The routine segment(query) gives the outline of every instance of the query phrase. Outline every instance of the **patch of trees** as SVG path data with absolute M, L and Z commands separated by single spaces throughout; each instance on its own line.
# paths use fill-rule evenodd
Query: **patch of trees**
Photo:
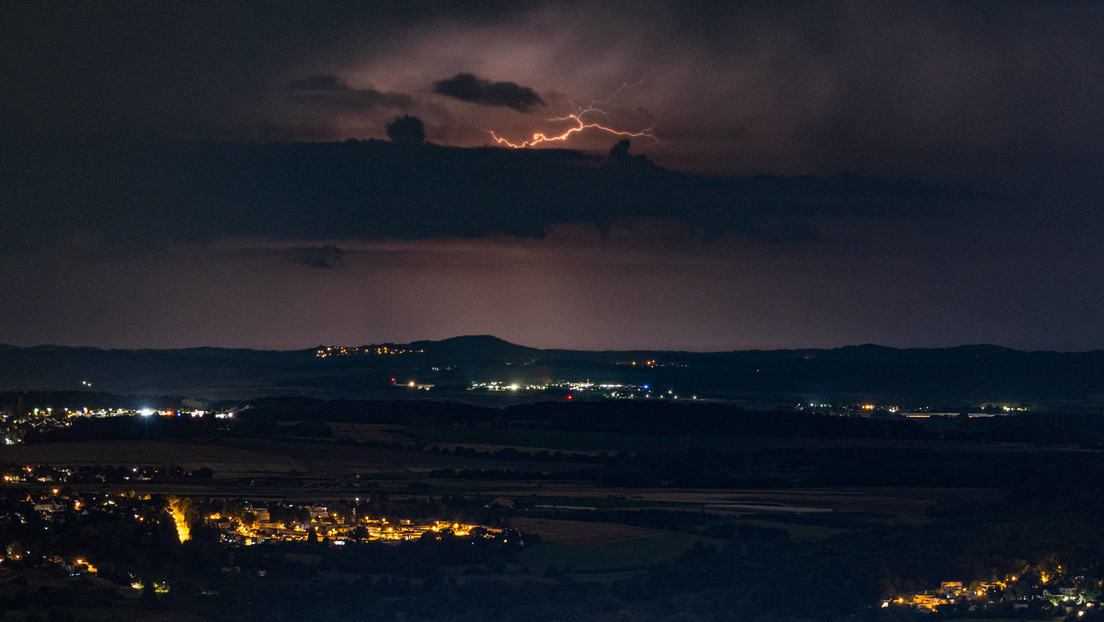
M 958 418 L 953 431 L 948 431 L 945 436 L 964 440 L 986 442 L 1019 442 L 1023 443 L 1073 445 L 1089 448 L 1104 448 L 1104 416 L 1097 414 L 1026 413 L 1009 416 L 998 416 L 986 418 Z
M 410 425 L 468 423 L 495 419 L 495 409 L 450 402 L 398 401 L 320 400 L 322 399 L 281 397 L 253 400 L 237 412 L 236 417 L 243 420 L 274 421 L 308 421 L 391 424 L 396 423 Z
M 448 402 L 329 401 L 309 398 L 270 398 L 252 402 L 238 413 L 241 418 L 264 420 L 306 420 L 371 423 L 398 423 L 408 425 L 490 425 L 498 427 L 514 427 L 659 435 L 710 434 L 736 436 L 908 439 L 927 437 L 922 426 L 914 421 L 900 420 L 831 417 L 803 412 L 781 411 L 747 411 L 735 406 L 715 404 L 681 404 L 659 401 L 606 401 L 567 403 L 560 401 L 523 404 L 500 409 Z
M 885 418 L 837 417 L 808 412 L 780 411 L 749 411 L 729 404 L 683 404 L 665 401 L 618 400 L 565 402 L 557 401 L 522 404 L 500 409 L 447 402 L 323 400 L 308 398 L 271 398 L 252 402 L 239 414 L 246 419 L 288 421 L 319 421 L 448 426 L 488 425 L 494 427 L 642 434 L 661 436 L 706 435 L 799 438 L 845 438 L 891 440 L 931 439 L 1089 445 L 1096 446 L 1104 441 L 1104 417 L 1081 414 L 1035 413 L 968 419 L 940 430 L 915 420 Z
M 352 422 L 417 426 L 480 426 L 679 437 L 684 435 L 709 436 L 838 439 L 870 439 L 890 441 L 931 440 L 1075 445 L 1096 448 L 1104 445 L 1104 417 L 1090 415 L 1028 414 L 957 420 L 941 427 L 926 426 L 915 420 L 839 417 L 806 412 L 780 411 L 757 412 L 720 404 L 681 404 L 659 401 L 604 401 L 569 403 L 560 401 L 517 405 L 500 409 L 445 402 L 323 400 L 308 398 L 264 398 L 243 406 L 232 420 L 207 417 L 118 417 L 99 419 L 76 419 L 70 427 L 28 434 L 28 442 L 80 440 L 199 438 L 291 435 L 306 438 L 332 438 L 332 432 L 325 422 Z
M 500 418 L 501 422 L 527 422 L 518 427 L 545 427 L 549 429 L 660 435 L 706 434 L 732 436 L 904 439 L 918 439 L 927 436 L 922 426 L 913 421 L 901 420 L 835 417 L 805 412 L 781 411 L 748 411 L 735 406 L 715 404 L 677 404 L 670 401 L 633 401 L 574 402 L 548 402 L 513 406 Z M 542 426 L 533 426 L 534 421 L 548 422 Z
M 220 420 L 210 416 L 204 417 L 119 416 L 102 418 L 77 418 L 71 421 L 71 425 L 42 432 L 34 431 L 28 433 L 24 440 L 29 443 L 112 440 L 156 440 L 179 439 L 207 439 L 216 437 L 230 424 L 224 424 L 225 420 Z

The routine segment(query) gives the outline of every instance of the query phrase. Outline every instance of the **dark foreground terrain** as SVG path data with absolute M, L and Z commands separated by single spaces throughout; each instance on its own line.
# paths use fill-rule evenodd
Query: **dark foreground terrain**
M 785 620 L 1100 619 L 1104 562 L 1104 419 L 1089 415 L 1028 414 L 929 421 L 836 417 L 804 412 L 748 412 L 728 406 L 606 401 L 539 403 L 500 409 L 427 402 L 338 402 L 274 399 L 245 404 L 232 418 L 163 416 L 86 419 L 26 435 L 25 442 L 0 448 L 4 479 L 0 493 L 0 620 L 311 620 Z

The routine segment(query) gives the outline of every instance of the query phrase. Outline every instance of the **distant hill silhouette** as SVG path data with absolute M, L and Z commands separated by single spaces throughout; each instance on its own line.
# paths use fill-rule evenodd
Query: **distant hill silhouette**
M 419 341 L 413 342 L 407 346 L 413 349 L 422 349 L 431 354 L 467 360 L 494 360 L 511 361 L 528 357 L 536 356 L 541 350 L 511 343 L 497 337 L 486 335 L 462 336 L 450 338 L 439 341 Z
M 723 398 L 764 397 L 779 400 L 799 396 L 853 396 L 857 399 L 905 400 L 915 404 L 994 400 L 1064 404 L 1081 408 L 1104 407 L 1104 351 L 1069 353 L 1017 350 L 991 345 L 972 345 L 932 349 L 898 349 L 870 344 L 829 349 L 705 352 L 545 350 L 514 344 L 493 336 L 479 335 L 404 344 L 376 344 L 423 352 L 398 355 L 355 354 L 318 359 L 314 350 L 278 351 L 213 348 L 116 350 L 55 346 L 17 347 L 0 344 L 0 390 L 86 390 L 147 394 L 171 394 L 201 397 L 246 397 L 288 395 L 335 397 L 395 396 L 395 385 L 411 380 L 437 386 L 437 396 L 459 395 L 473 381 L 503 380 L 522 381 L 579 380 L 646 384 Z M 645 365 L 644 360 L 656 360 L 656 367 Z

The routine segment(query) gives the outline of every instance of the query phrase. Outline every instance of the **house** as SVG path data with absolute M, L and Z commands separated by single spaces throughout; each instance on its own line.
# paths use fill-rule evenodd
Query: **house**
M 965 591 L 962 581 L 945 581 L 941 583 L 940 592 L 949 597 L 956 597 L 962 595 Z

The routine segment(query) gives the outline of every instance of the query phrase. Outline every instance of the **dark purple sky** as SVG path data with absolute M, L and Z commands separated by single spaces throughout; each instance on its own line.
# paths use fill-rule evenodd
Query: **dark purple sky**
M 284 348 L 437 338 L 482 332 L 539 347 L 721 349 L 832 346 L 871 342 L 895 346 L 937 346 L 984 342 L 1030 349 L 1104 349 L 1104 116 L 1104 4 L 1030 2 L 862 3 L 533 2 L 496 4 L 384 2 L 370 7 L 300 1 L 221 3 L 19 3 L 0 12 L 0 129 L 5 196 L 0 197 L 0 343 L 123 347 L 230 346 Z M 802 175 L 826 176 L 845 171 L 884 180 L 904 179 L 939 190 L 931 195 L 893 194 L 841 203 L 826 194 L 764 206 L 751 199 L 707 207 L 694 196 L 642 210 L 628 199 L 590 219 L 591 204 L 536 207 L 523 198 L 433 189 L 409 211 L 363 199 L 354 215 L 320 203 L 315 212 L 273 196 L 234 198 L 235 187 L 178 188 L 127 163 L 64 163 L 68 141 L 96 137 L 168 136 L 188 140 L 259 141 L 261 152 L 283 142 L 385 139 L 385 124 L 404 113 L 422 119 L 429 142 L 460 148 L 492 145 L 489 129 L 514 141 L 567 128 L 549 120 L 616 93 L 588 118 L 628 132 L 652 128 L 657 139 L 634 138 L 631 150 L 672 171 L 727 176 L 780 175 L 784 186 L 800 187 Z M 617 137 L 591 129 L 559 145 L 605 155 Z M 546 183 L 538 167 L 525 190 L 546 199 L 566 192 L 562 179 Z M 246 159 L 232 159 L 233 180 L 253 174 Z M 143 191 L 113 194 L 116 179 Z

